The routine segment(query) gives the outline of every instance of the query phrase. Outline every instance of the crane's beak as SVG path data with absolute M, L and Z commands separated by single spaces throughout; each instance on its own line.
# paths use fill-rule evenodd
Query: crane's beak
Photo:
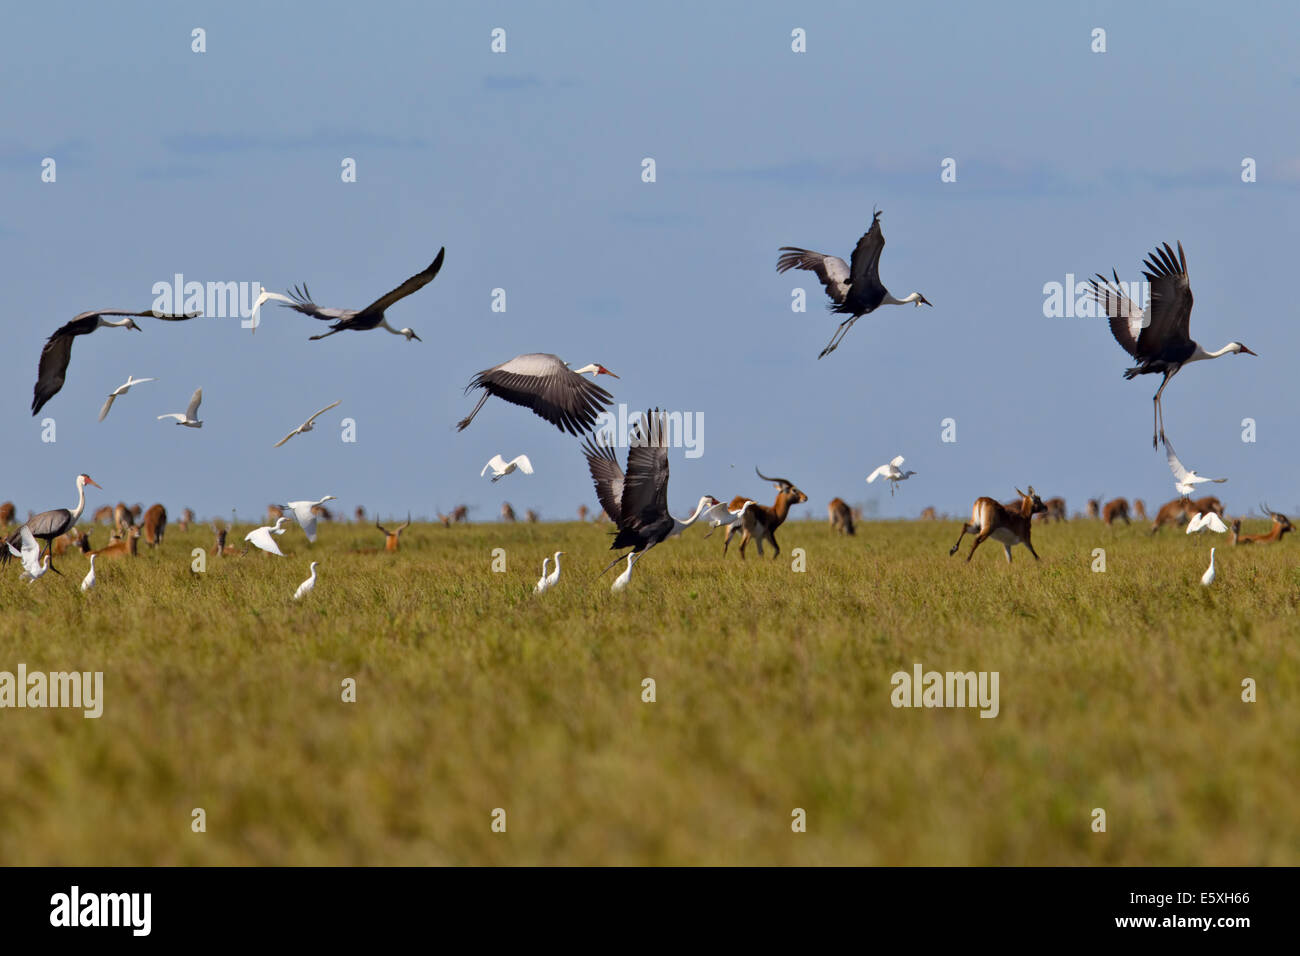
M 930 303 L 922 294 L 919 299 L 918 304 L 924 304 L 932 307 L 932 303 Z
M 1241 351 L 1246 354 L 1252 355 L 1258 357 L 1258 353 L 1256 353 L 1251 350 L 1243 345 Z
M 411 337 L 417 341 L 421 341 L 422 343 L 422 340 L 418 335 L 413 332 L 412 331 L 411 336 Z
M 91 478 L 87 477 L 86 483 L 94 486 L 103 490 L 101 486 Z
M 608 375 L 615 378 L 620 378 L 620 377 L 608 369 L 601 366 L 599 370 L 600 373 Z

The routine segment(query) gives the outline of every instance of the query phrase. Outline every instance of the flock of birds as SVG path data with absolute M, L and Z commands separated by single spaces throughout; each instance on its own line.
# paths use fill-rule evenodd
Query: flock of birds
M 726 503 L 705 495 L 690 516 L 680 520 L 668 511 L 667 416 L 654 408 L 634 420 L 624 469 L 603 434 L 594 431 L 600 413 L 612 405 L 613 395 L 594 381 L 600 376 L 619 377 L 598 362 L 574 369 L 553 353 L 526 353 L 475 374 L 465 392 L 481 391 L 478 401 L 456 428 L 464 431 L 491 397 L 526 408 L 564 433 L 584 437 L 581 447 L 600 505 L 616 527 L 612 550 L 626 549 L 605 570 L 626 559 L 628 565 L 612 585 L 617 592 L 627 586 L 634 566 L 646 552 L 703 518 L 712 528 L 728 526 L 727 542 L 737 530 L 743 532 L 741 555 L 748 540 L 756 539 L 760 555 L 765 538 L 779 554 L 773 531 L 791 505 L 807 498 L 786 479 L 771 479 L 781 493 L 772 509 L 740 496 Z M 1186 498 L 1201 483 L 1227 480 L 1203 477 L 1183 466 L 1165 435 L 1161 395 L 1171 380 L 1187 364 L 1231 354 L 1256 354 L 1237 340 L 1209 353 L 1190 337 L 1189 326 L 1193 301 L 1182 244 L 1175 250 L 1165 242 L 1144 261 L 1144 274 L 1150 286 L 1150 305 L 1144 309 L 1134 301 L 1113 269 L 1113 281 L 1097 273 L 1088 293 L 1105 310 L 1113 337 L 1137 363 L 1123 372 L 1126 379 L 1148 374 L 1163 375 L 1153 399 L 1153 448 L 1163 441 L 1177 491 Z M 799 247 L 781 246 L 776 268 L 779 274 L 794 269 L 812 271 L 826 290 L 832 314 L 845 316 L 818 359 L 834 352 L 857 320 L 884 305 L 932 305 L 919 291 L 896 299 L 881 282 L 878 265 L 885 243 L 879 209 L 848 261 Z M 386 310 L 431 283 L 443 267 L 445 247 L 429 266 L 360 310 L 316 306 L 305 283 L 285 295 L 264 290 L 254 303 L 254 316 L 267 300 L 330 325 L 327 332 L 309 336 L 315 342 L 345 331 L 382 330 L 421 342 L 413 329 L 390 326 Z M 53 333 L 42 348 L 31 409 L 34 416 L 63 388 L 75 339 L 103 328 L 141 329 L 137 317 L 181 323 L 201 315 L 101 310 L 82 313 Z M 78 505 L 35 515 L 7 537 L 0 563 L 16 555 L 32 582 L 51 569 L 50 542 L 74 527 L 85 506 L 85 485 L 99 486 L 85 474 L 77 477 Z M 1010 561 L 1008 538 L 1016 538 L 1016 505 L 978 499 L 967 531 L 1002 541 Z M 512 473 L 533 474 L 533 465 L 525 453 L 507 461 L 498 453 L 481 470 L 495 482 Z M 282 557 L 275 539 L 286 531 L 287 515 L 244 536 L 249 545 Z M 904 469 L 901 455 L 871 472 L 865 481 L 887 480 L 892 494 L 917 472 Z M 333 496 L 315 501 L 289 502 L 288 509 L 311 541 L 315 541 L 316 521 L 312 509 Z M 186 410 L 157 416 L 198 430 L 202 388 L 195 389 Z M 131 376 L 106 397 L 98 418 L 102 423 L 116 402 L 136 386 L 157 380 Z M 538 595 L 557 585 L 562 551 L 544 560 Z M 317 418 L 341 404 L 341 400 L 325 406 L 275 444 L 279 448 L 295 436 L 311 431 Z M 1226 531 L 1218 515 L 1195 515 L 1196 530 Z M 310 577 L 299 587 L 295 600 L 313 589 L 319 562 L 312 562 Z M 1042 506 L 1032 489 L 1024 499 L 1031 514 Z M 94 587 L 93 563 L 82 590 Z M 43 562 L 37 540 L 45 541 Z

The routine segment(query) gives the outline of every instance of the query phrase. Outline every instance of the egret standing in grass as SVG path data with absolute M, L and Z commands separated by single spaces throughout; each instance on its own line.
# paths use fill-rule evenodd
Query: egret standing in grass
M 558 550 L 553 557 L 554 567 L 552 571 L 546 578 L 546 588 L 548 590 L 556 585 L 559 579 L 561 571 L 560 562 L 560 557 L 566 553 Z
M 547 570 L 550 562 L 550 557 L 545 557 L 543 561 L 542 575 L 537 582 L 534 588 L 533 594 L 540 594 L 546 591 L 549 586 Z
M 1208 568 L 1201 577 L 1201 582 L 1203 586 L 1210 586 L 1214 581 L 1216 576 L 1215 561 L 1215 548 L 1211 548 L 1211 560 Z
M 611 591 L 622 591 L 629 583 L 633 567 L 636 562 L 644 552 L 633 552 L 628 554 L 628 566 L 625 571 L 618 575 L 611 587 Z
M 295 593 L 293 598 L 296 602 L 313 590 L 317 579 L 317 569 L 319 562 L 313 561 L 310 565 L 310 574 L 308 578 L 300 584 Z
M 91 553 L 89 557 L 90 561 L 90 567 L 80 586 L 81 592 L 86 592 L 93 588 L 96 582 L 95 565 L 96 554 Z

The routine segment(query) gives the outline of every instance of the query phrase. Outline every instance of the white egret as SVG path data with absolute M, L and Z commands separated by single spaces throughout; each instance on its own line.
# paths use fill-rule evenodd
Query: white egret
M 507 462 L 500 454 L 496 454 L 484 467 L 480 474 L 481 478 L 490 468 L 493 472 L 492 482 L 498 481 L 503 477 L 517 470 L 529 475 L 533 474 L 533 468 L 530 460 L 526 454 L 522 454 Z
M 204 423 L 196 418 L 198 410 L 202 400 L 202 389 L 200 386 L 193 394 L 185 414 L 171 413 L 157 416 L 158 420 L 172 418 L 176 419 L 176 424 L 194 428 L 201 428 Z
M 1199 533 L 1208 530 L 1218 533 L 1227 533 L 1228 527 L 1215 512 L 1196 513 L 1189 520 L 1186 531 L 1187 534 Z
M 278 556 L 284 556 L 272 535 L 281 535 L 287 530 L 280 526 L 291 519 L 283 516 L 278 518 L 273 526 L 263 526 L 255 529 L 247 534 L 243 539 L 260 549 Z
M 96 582 L 95 565 L 95 561 L 96 555 L 92 553 L 89 557 L 90 559 L 90 567 L 80 586 L 81 592 L 86 592 L 93 588 Z
M 1177 457 L 1172 444 L 1165 440 L 1167 461 L 1175 480 L 1176 489 L 1184 498 L 1189 496 L 1194 492 L 1196 484 L 1209 482 L 1218 483 L 1226 482 L 1227 478 L 1208 478 L 1197 475 L 1195 471 L 1187 470 Z
M 1201 577 L 1201 582 L 1203 586 L 1210 586 L 1214 581 L 1216 576 L 1215 561 L 1215 548 L 1211 548 L 1211 561 L 1208 568 Z
M 560 557 L 566 553 L 558 550 L 553 557 L 554 568 L 546 578 L 546 588 L 549 589 L 555 586 L 559 579 L 561 571 L 560 562 Z
M 260 322 L 260 307 L 266 302 L 273 299 L 278 300 L 293 306 L 297 304 L 296 300 L 284 295 L 263 289 L 254 303 L 250 313 L 250 330 L 255 334 L 256 329 Z
M 98 420 L 101 422 L 107 417 L 117 397 L 124 395 L 135 385 L 144 383 L 157 381 L 157 378 L 146 378 L 136 379 L 130 374 L 127 381 L 123 384 L 117 387 L 113 392 L 108 395 L 106 400 L 100 411 Z
M 644 552 L 630 552 L 628 555 L 628 567 L 614 581 L 610 591 L 620 591 L 624 589 L 629 582 L 633 567 L 636 562 Z
M 329 500 L 337 500 L 335 496 L 327 495 L 317 501 L 288 501 L 285 507 L 305 533 L 309 542 L 315 543 L 317 536 L 317 527 L 318 517 L 313 510 Z
M 341 400 L 337 400 L 314 414 L 305 422 L 296 428 L 273 446 L 279 448 L 296 435 L 314 430 L 314 422 L 316 418 L 333 408 L 341 404 Z
M 867 483 L 873 483 L 876 478 L 884 478 L 890 482 L 891 497 L 899 483 L 918 473 L 909 469 L 905 472 L 901 470 L 904 460 L 904 456 L 897 456 L 888 463 L 877 468 L 866 478 Z
M 40 556 L 41 550 L 31 530 L 24 524 L 18 532 L 21 542 L 21 550 L 14 547 L 12 543 L 8 543 L 8 550 L 14 556 L 20 558 L 24 570 L 19 579 L 30 583 L 44 575 L 50 566 L 50 554 L 46 554 L 42 563 Z
M 540 594 L 547 590 L 549 586 L 547 571 L 550 561 L 550 557 L 545 557 L 543 562 L 542 575 L 537 582 L 534 588 L 533 594 Z
M 296 602 L 313 590 L 317 579 L 317 569 L 319 562 L 312 561 L 310 567 L 310 576 L 298 586 L 293 598 Z

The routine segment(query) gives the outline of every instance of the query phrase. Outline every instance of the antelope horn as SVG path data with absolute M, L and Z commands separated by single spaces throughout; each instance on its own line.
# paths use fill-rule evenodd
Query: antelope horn
M 411 521 L 410 514 L 408 510 L 408 517 L 404 523 L 398 528 L 398 533 L 403 530 L 410 525 Z
M 380 532 L 386 535 L 390 534 L 379 522 L 377 519 L 375 525 Z
M 1021 491 L 1017 486 L 1015 489 L 1017 495 L 1022 498 L 1026 497 L 1025 493 Z
M 782 478 L 772 478 L 764 475 L 756 468 L 756 472 L 761 479 L 767 481 L 790 487 L 793 487 L 792 483 L 786 479 Z

